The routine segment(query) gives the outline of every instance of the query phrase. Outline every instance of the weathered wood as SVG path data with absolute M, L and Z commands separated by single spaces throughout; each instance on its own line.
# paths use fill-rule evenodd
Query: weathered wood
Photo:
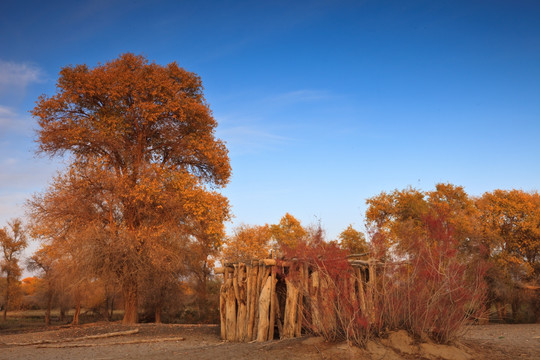
M 274 259 L 264 259 L 262 260 L 264 264 L 264 265 L 268 266 L 272 266 L 276 265 L 276 260 Z
M 259 309 L 259 316 L 257 336 L 257 342 L 263 342 L 268 340 L 269 317 L 270 309 L 270 298 L 272 283 L 271 277 L 267 277 L 265 284 L 262 289 L 261 292 L 258 305 Z
M 226 303 L 226 339 L 230 341 L 236 341 L 236 318 L 237 320 L 236 311 L 236 299 L 232 277 L 227 280 Z
M 216 274 L 222 273 L 224 281 L 220 289 L 219 299 L 221 334 L 222 338 L 229 341 L 262 341 L 273 340 L 275 330 L 280 338 L 301 337 L 304 325 L 316 332 L 323 333 L 334 330 L 337 326 L 336 305 L 327 294 L 336 286 L 346 289 L 352 305 L 360 309 L 369 322 L 374 322 L 374 306 L 376 299 L 376 261 L 349 260 L 353 267 L 351 273 L 345 273 L 337 280 L 329 278 L 325 271 L 310 268 L 307 262 L 291 259 L 278 263 L 288 275 L 285 281 L 286 291 L 276 292 L 277 278 L 277 261 L 272 258 L 244 263 L 229 263 L 224 267 L 215 269 Z M 340 282 L 337 286 L 333 281 Z M 309 317 L 304 316 L 310 311 Z
M 321 314 L 321 321 L 324 326 L 319 329 L 325 329 L 326 331 L 335 329 L 337 325 L 337 322 L 335 310 L 335 305 L 329 297 L 325 296 L 329 291 L 330 286 L 335 287 L 329 283 L 330 281 L 328 274 L 324 273 L 320 276 L 320 295 L 321 293 L 320 301 L 323 310 Z
M 295 332 L 295 337 L 300 337 L 302 330 L 304 306 L 303 301 L 304 303 L 304 295 L 308 288 L 307 284 L 308 274 L 308 269 L 307 264 L 300 264 L 299 269 L 299 283 L 300 285 L 298 299 L 298 306 L 296 323 Z
M 246 325 L 247 321 L 246 286 L 246 267 L 244 263 L 238 264 L 237 279 L 237 287 L 238 291 L 237 304 L 237 337 L 236 335 L 238 341 L 245 341 L 247 332 L 247 328 Z
M 248 276 L 249 280 L 248 285 L 249 292 L 248 293 L 248 300 L 249 304 L 248 309 L 248 318 L 247 337 L 248 341 L 253 340 L 253 337 L 257 305 L 256 301 L 257 297 L 257 290 L 255 285 L 257 280 L 258 272 L 258 265 L 256 266 L 251 266 L 250 272 Z
M 298 303 L 298 299 L 299 291 L 297 287 L 290 281 L 286 280 L 287 291 L 285 309 L 284 318 L 284 322 L 282 338 L 292 338 L 295 336 L 297 319 Z
M 313 329 L 317 332 L 323 329 L 322 324 L 322 320 L 321 315 L 319 311 L 319 296 L 320 280 L 318 271 L 314 271 L 311 275 L 311 289 L 310 293 L 311 307 L 312 323 Z
M 276 322 L 278 329 L 278 337 L 281 339 L 283 335 L 283 328 L 280 310 L 279 301 L 278 297 L 276 292 L 274 292 L 274 301 L 276 305 Z
M 226 340 L 226 294 L 225 285 L 222 285 L 220 289 L 220 305 L 219 303 L 220 309 L 220 331 L 221 339 Z
M 251 294 L 253 290 L 252 281 L 252 275 L 253 269 L 251 265 L 252 264 L 246 264 L 246 317 L 245 328 L 246 340 L 250 341 L 251 339 L 251 333 L 249 333 L 250 314 L 252 306 L 251 301 Z
M 271 267 L 271 285 L 272 283 L 271 289 L 270 300 L 271 298 L 270 306 L 269 329 L 268 339 L 273 341 L 274 335 L 274 331 L 276 311 L 275 291 L 276 283 L 277 283 L 276 276 L 276 271 L 275 267 Z
M 367 286 L 368 290 L 367 309 L 367 314 L 368 312 L 370 322 L 373 323 L 375 319 L 374 309 L 375 289 L 376 274 L 375 273 L 375 261 L 371 259 L 369 260 L 368 275 L 368 282 Z
M 364 286 L 364 282 L 362 272 L 364 272 L 360 269 L 355 269 L 357 283 L 358 291 L 358 295 L 360 307 L 362 314 L 363 317 L 366 317 L 367 313 L 366 312 L 366 303 Z

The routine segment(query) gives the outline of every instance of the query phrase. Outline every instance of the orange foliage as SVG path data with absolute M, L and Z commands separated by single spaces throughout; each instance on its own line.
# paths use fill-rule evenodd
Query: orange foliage
M 63 249 L 77 266 L 98 276 L 115 276 L 122 285 L 126 312 L 123 322 L 130 323 L 137 321 L 138 288 L 149 275 L 162 280 L 153 283 L 160 284 L 171 276 L 178 276 L 184 250 L 194 240 L 202 242 L 203 258 L 220 245 L 224 232 L 223 222 L 230 217 L 227 199 L 214 190 L 228 183 L 231 169 L 225 145 L 213 135 L 217 124 L 204 98 L 200 78 L 173 63 L 163 66 L 148 62 L 144 57 L 124 53 L 119 58 L 91 69 L 85 65 L 69 66 L 62 69 L 57 85 L 58 93 L 51 97 L 41 96 L 33 112 L 39 123 L 38 137 L 40 151 L 52 155 L 73 154 L 71 164 L 65 172 L 57 176 L 50 188 L 29 202 L 34 220 L 33 231 L 36 236 Z
M 269 225 L 255 226 L 241 225 L 234 230 L 234 234 L 227 239 L 226 246 L 223 251 L 223 260 L 229 262 L 244 262 L 256 259 L 260 259 L 268 257 L 270 250 L 270 243 L 272 234 Z

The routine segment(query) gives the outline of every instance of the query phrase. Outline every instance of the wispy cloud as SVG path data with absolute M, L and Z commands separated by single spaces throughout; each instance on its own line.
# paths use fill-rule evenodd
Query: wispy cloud
M 271 103 L 285 105 L 301 103 L 321 101 L 325 101 L 336 97 L 336 96 L 326 91 L 302 89 L 283 93 L 274 95 L 264 98 L 264 103 Z
M 31 83 L 44 81 L 44 72 L 38 67 L 29 63 L 19 63 L 0 60 L 0 90 L 5 90 L 13 88 L 24 89 Z
M 0 139 L 8 137 L 15 133 L 20 135 L 31 136 L 32 134 L 32 120 L 28 117 L 24 117 L 18 114 L 12 109 L 6 106 L 0 105 Z
M 255 127 L 252 125 L 240 125 L 222 128 L 219 128 L 217 136 L 226 141 L 228 146 L 231 151 L 238 154 L 251 153 L 262 151 L 268 151 L 277 148 L 287 142 L 293 141 L 293 139 L 280 135 L 264 129 Z

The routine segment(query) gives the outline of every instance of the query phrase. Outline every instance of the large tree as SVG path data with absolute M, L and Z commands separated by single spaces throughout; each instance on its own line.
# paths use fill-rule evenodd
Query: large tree
M 124 323 L 137 322 L 138 285 L 150 274 L 163 268 L 174 270 L 172 264 L 182 261 L 178 256 L 188 243 L 198 240 L 218 244 L 223 234 L 223 222 L 229 217 L 227 200 L 215 191 L 227 184 L 231 171 L 226 147 L 214 134 L 217 124 L 205 99 L 200 78 L 173 63 L 163 66 L 149 62 L 143 57 L 127 53 L 110 62 L 91 68 L 85 65 L 67 66 L 61 70 L 55 96 L 41 96 L 33 112 L 39 123 L 38 138 L 40 152 L 52 155 L 70 154 L 70 164 L 66 171 L 58 176 L 48 190 L 31 201 L 35 234 L 46 241 L 72 248 L 77 245 L 86 252 L 83 260 L 91 262 L 96 273 L 114 274 L 122 285 L 125 308 Z

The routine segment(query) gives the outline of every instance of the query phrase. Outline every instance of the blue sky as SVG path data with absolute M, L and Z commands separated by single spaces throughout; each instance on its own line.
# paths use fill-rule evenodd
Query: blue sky
M 34 156 L 34 121 L 28 112 L 40 94 L 53 94 L 59 70 L 65 65 L 85 63 L 92 66 L 112 59 L 125 52 L 139 53 L 162 65 L 176 60 L 181 66 L 202 76 L 206 97 L 219 123 L 217 135 L 228 143 L 233 171 L 231 182 L 223 192 L 229 198 L 235 218 L 230 227 L 243 223 L 252 224 L 275 223 L 288 211 L 307 225 L 320 220 L 331 240 L 351 223 L 361 230 L 366 199 L 382 192 L 409 186 L 430 190 L 440 181 L 462 185 L 471 196 L 498 188 L 538 190 L 540 146 L 540 3 L 536 1 L 206 1 L 1 1 L 0 6 L 0 226 L 12 217 L 24 215 L 23 203 L 32 193 L 43 190 L 57 169 L 62 167 L 61 161 Z

